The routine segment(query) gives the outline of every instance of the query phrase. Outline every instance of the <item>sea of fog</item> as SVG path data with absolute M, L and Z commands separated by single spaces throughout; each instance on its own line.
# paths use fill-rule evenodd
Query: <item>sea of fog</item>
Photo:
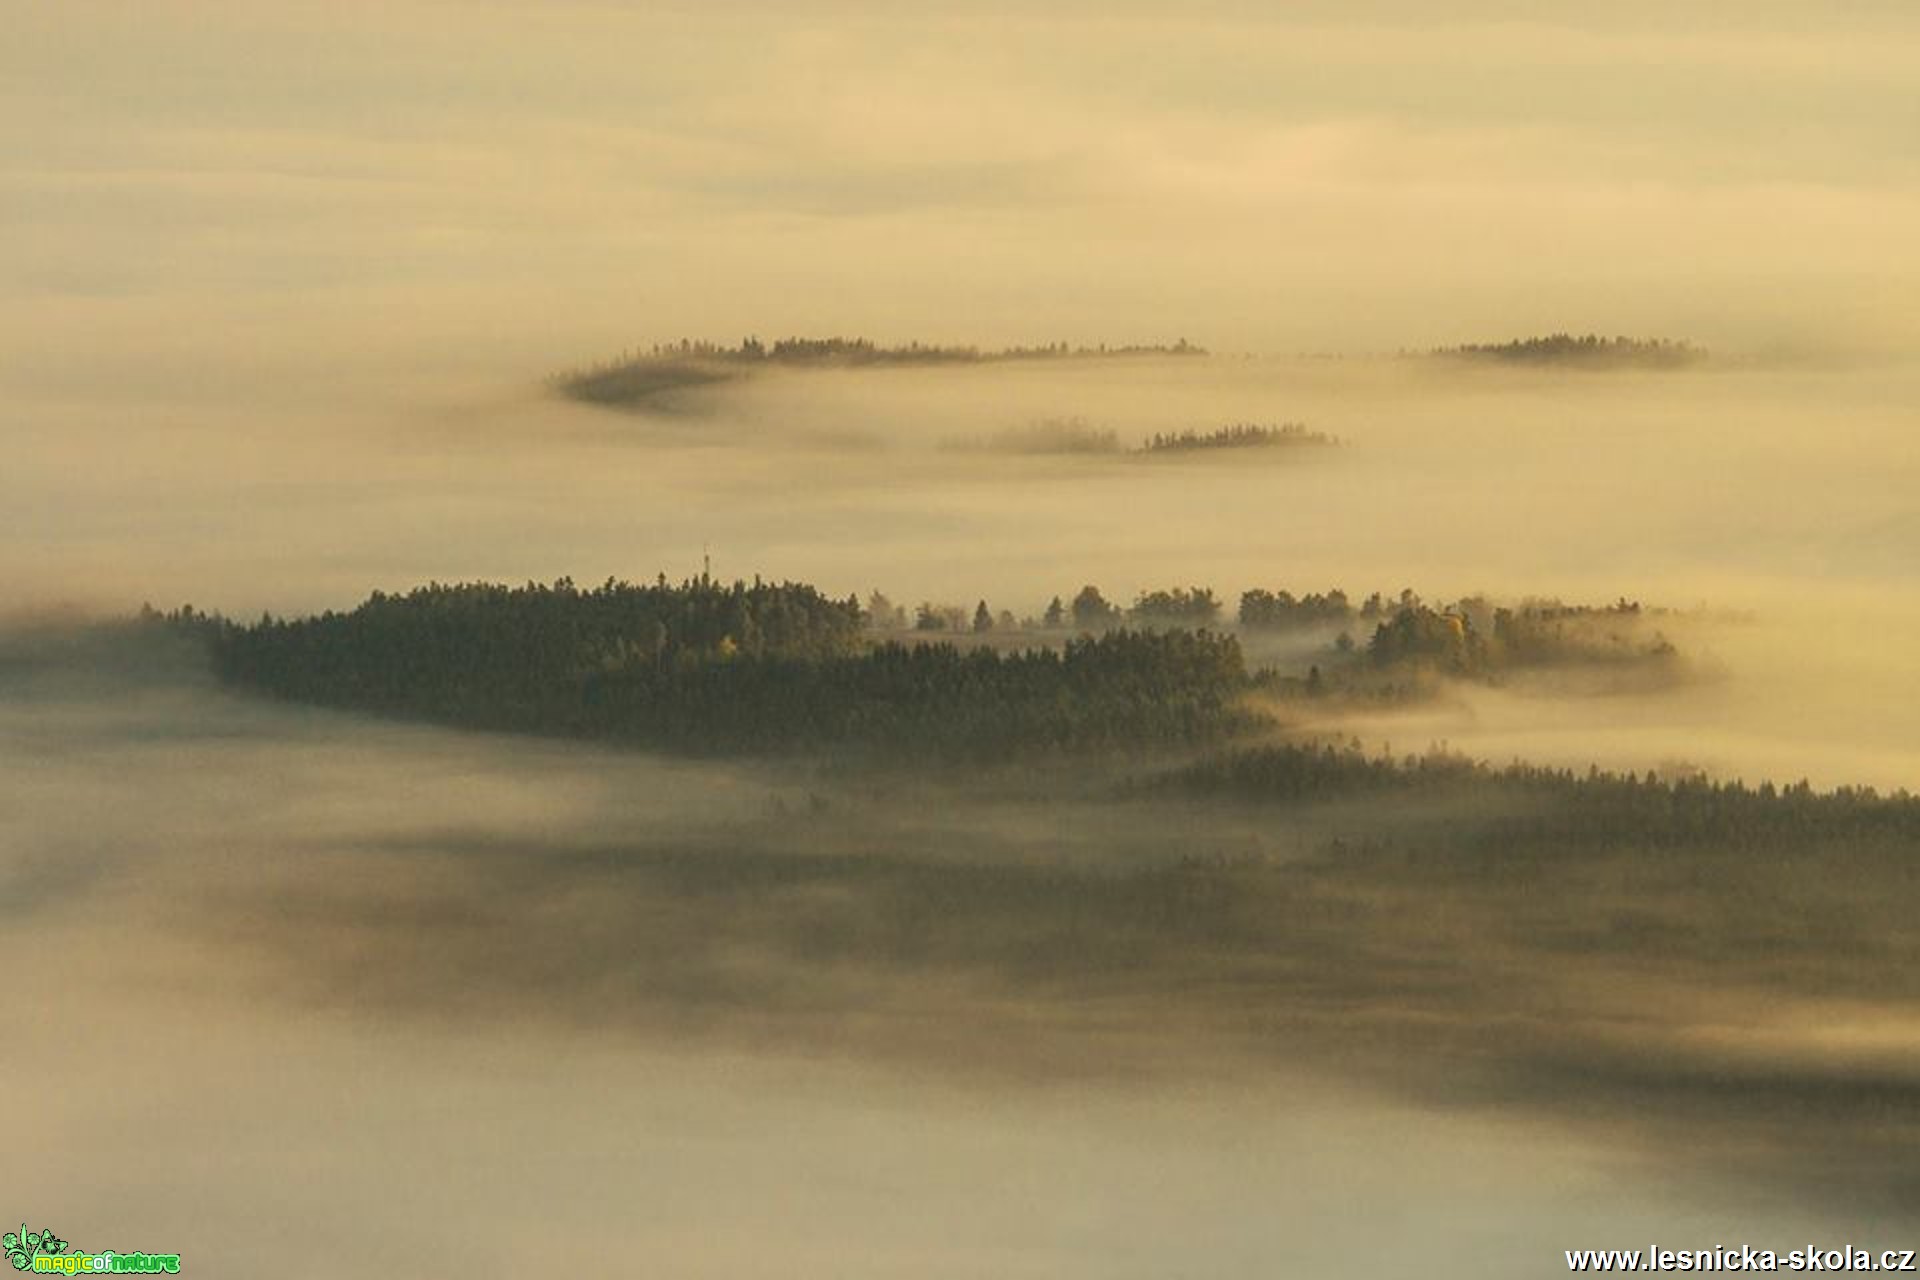
M 942 1052 L 926 1053 L 914 1027 L 822 1014 L 804 1035 L 705 992 L 660 992 L 681 1017 L 635 1018 L 568 966 L 567 929 L 594 927 L 595 903 L 540 890 L 542 857 L 563 884 L 570 855 L 615 841 L 726 840 L 795 793 L 792 773 L 401 726 L 244 701 L 168 661 L 146 666 L 14 637 L 0 679 L 0 955 L 9 989 L 0 1071 L 11 1105 L 4 1201 L 86 1247 L 179 1252 L 193 1272 L 324 1277 L 361 1264 L 445 1277 L 559 1266 L 711 1277 L 1321 1275 L 1533 1276 L 1558 1271 L 1565 1248 L 1906 1243 L 1903 1219 L 1795 1184 L 1755 1184 L 1613 1124 L 1487 1105 L 1429 1105 L 1284 1056 L 1249 1068 L 1166 1043 L 1162 1068 L 1115 1073 L 1039 1028 L 1032 1053 L 960 1018 Z M 930 857 L 955 856 L 992 816 L 958 807 L 917 819 Z M 1014 857 L 1057 857 L 1045 826 L 1029 825 Z M 646 956 L 644 914 L 632 950 Z
M 10 1031 L 0 1046 L 11 1142 L 0 1200 L 80 1243 L 177 1250 L 205 1274 L 333 1275 L 352 1264 L 448 1276 L 554 1264 L 692 1275 L 1543 1275 L 1569 1246 L 1873 1243 L 1899 1223 L 1669 1160 L 1643 1141 L 1549 1115 L 1427 1105 L 1306 1064 L 1104 1075 L 1073 1056 L 1001 1061 L 986 1032 L 932 1055 L 872 1030 L 845 1042 L 697 1013 L 628 1022 L 568 978 L 564 953 L 513 989 L 444 976 L 497 942 L 471 934 L 518 910 L 546 941 L 592 903 L 540 892 L 537 863 L 500 870 L 488 850 L 730 837 L 728 824 L 805 803 L 808 781 L 771 766 L 702 764 L 402 726 L 256 703 L 215 689 L 185 661 L 147 667 L 65 636 L 84 618 L 183 602 L 241 617 L 332 608 L 429 580 L 685 575 L 797 577 L 832 591 L 1036 611 L 1090 581 L 1118 600 L 1159 585 L 1208 584 L 1231 602 L 1247 587 L 1640 600 L 1665 607 L 1698 678 L 1666 691 L 1517 685 L 1314 726 L 1416 749 L 1436 740 L 1488 756 L 1900 786 L 1920 784 L 1916 375 L 1905 368 L 1723 366 L 1681 375 L 1494 372 L 1400 359 L 1215 358 L 768 375 L 629 413 L 582 407 L 546 392 L 539 368 L 210 374 L 154 367 L 132 384 L 94 387 L 77 370 L 19 386 L 0 420 L 10 457 L 0 479 L 8 660 L 0 665 L 0 892 Z M 1341 448 L 1174 458 L 1008 456 L 949 445 L 1060 417 L 1138 440 L 1156 431 L 1292 420 L 1341 437 Z M 1017 814 L 933 807 L 916 817 L 932 844 L 1041 860 L 1090 852 Z
M 547 393 L 539 365 L 488 374 L 445 354 L 408 369 L 293 361 L 221 375 L 202 360 L 96 385 L 76 366 L 20 383 L 0 417 L 11 459 L 0 475 L 1 584 L 7 613 L 192 605 L 240 617 L 335 608 L 430 580 L 685 577 L 710 560 L 718 577 L 799 578 L 829 591 L 1036 613 L 1089 582 L 1123 603 L 1140 589 L 1202 583 L 1232 604 L 1247 587 L 1549 597 L 1596 603 L 1627 597 L 1684 612 L 1675 635 L 1708 675 L 1682 694 L 1637 701 L 1465 695 L 1379 731 L 1415 748 L 1441 738 L 1470 751 L 1635 768 L 1682 760 L 1724 775 L 1904 786 L 1920 783 L 1920 692 L 1908 639 L 1920 623 L 1920 452 L 1913 449 L 1920 374 L 1896 365 L 1769 367 L 1732 360 L 1689 374 L 1473 370 L 1405 359 L 1140 359 L 946 369 L 784 373 L 666 398 L 640 413 L 585 407 Z M 1342 447 L 1171 457 L 1013 455 L 952 447 L 1044 421 L 1080 421 L 1131 446 L 1155 432 L 1294 421 L 1341 438 Z
M 1916 1245 L 1912 1128 L 1920 1028 L 1898 995 L 1864 989 L 1910 959 L 1899 854 L 1771 868 L 1711 923 L 1749 947 L 1676 994 L 1688 920 L 1614 972 L 1575 947 L 1584 904 L 1545 894 L 1546 926 L 1476 943 L 1470 902 L 1433 904 L 1446 950 L 1415 955 L 1372 933 L 1316 967 L 1312 920 L 1255 995 L 1289 990 L 1401 1069 L 1397 1079 L 1271 1034 L 1257 1056 L 1228 1051 L 1234 1003 L 1161 972 L 1139 1008 L 1077 1003 L 862 953 L 857 876 L 798 878 L 771 895 L 624 872 L 669 853 L 779 881 L 780 861 L 854 847 L 954 865 L 1138 865 L 1254 847 L 1284 863 L 1321 834 L 1218 810 L 1042 800 L 973 774 L 870 797 L 795 764 L 693 762 L 386 723 L 247 699 L 216 688 L 192 658 L 87 627 L 148 602 L 253 617 L 337 608 L 426 581 L 770 576 L 848 593 L 1033 614 L 1091 582 L 1123 604 L 1145 588 L 1415 591 L 1662 605 L 1690 678 L 1674 688 L 1522 680 L 1300 725 L 1416 752 L 1434 741 L 1490 757 L 1920 788 L 1920 395 L 1913 3 L 1337 3 L 767 4 L 67 0 L 6 6 L 0 60 L 0 934 L 0 1232 L 48 1227 L 81 1247 L 180 1252 L 185 1276 L 491 1276 L 578 1268 L 618 1277 L 1515 1277 L 1559 1274 L 1566 1247 Z M 548 376 L 658 339 L 857 332 L 888 342 L 1231 342 L 1276 352 L 1494 340 L 1568 326 L 1699 340 L 1718 358 L 1684 375 L 1465 369 L 1413 358 L 1241 356 L 781 374 L 614 413 L 554 396 Z M 950 447 L 1057 419 L 1138 440 L 1239 422 L 1300 422 L 1343 447 L 1171 458 L 1018 456 Z M 1473 1014 L 1465 1040 L 1614 1048 L 1489 1097 L 1456 1088 L 1421 1029 L 1449 1011 Z M 1711 874 L 1665 864 L 1611 881 L 1614 897 Z M 751 944 L 775 907 L 799 917 L 783 951 Z M 1792 981 L 1725 972 L 1757 953 Z M 852 925 L 806 949 L 809 919 Z

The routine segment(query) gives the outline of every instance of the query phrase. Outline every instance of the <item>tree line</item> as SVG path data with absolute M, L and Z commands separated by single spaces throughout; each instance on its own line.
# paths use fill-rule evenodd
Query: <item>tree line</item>
M 1431 605 L 1409 588 L 1392 597 L 1374 591 L 1356 606 L 1342 589 L 1303 593 L 1255 588 L 1242 593 L 1237 610 L 1238 627 L 1249 632 L 1339 629 L 1326 659 L 1329 672 L 1343 664 L 1380 669 L 1426 668 L 1442 674 L 1471 675 L 1514 667 L 1664 661 L 1677 657 L 1677 650 L 1661 632 L 1641 625 L 1658 613 L 1624 598 L 1604 606 L 1572 605 L 1552 600 L 1530 600 L 1502 607 L 1479 595 Z M 1039 617 L 1018 617 L 981 599 L 973 607 L 923 602 L 911 613 L 878 591 L 870 596 L 865 619 L 877 631 L 1019 635 L 1032 632 L 1099 632 L 1125 626 L 1147 629 L 1216 627 L 1225 607 L 1210 587 L 1188 586 L 1140 591 L 1130 607 L 1111 602 L 1097 586 L 1088 583 L 1069 600 L 1054 596 Z
M 1584 772 L 1522 763 L 1497 766 L 1439 749 L 1404 757 L 1367 753 L 1357 744 L 1294 744 L 1236 748 L 1150 780 L 1144 788 L 1285 804 L 1373 797 L 1467 796 L 1476 802 L 1464 823 L 1487 848 L 1500 845 L 1485 839 L 1490 823 L 1512 843 L 1556 847 L 1595 842 L 1654 847 L 1694 845 L 1791 848 L 1808 841 L 1920 840 L 1920 800 L 1904 790 L 1883 794 L 1868 786 L 1819 791 L 1804 780 L 1783 786 L 1712 780 L 1688 770 L 1663 779 L 1655 770 L 1615 772 L 1591 767 Z M 1442 836 L 1448 819 L 1441 817 L 1423 827 L 1430 836 Z
M 1671 645 L 1593 626 L 1639 617 L 1639 606 L 1625 601 L 1600 609 L 1552 604 L 1504 610 L 1476 599 L 1434 609 L 1407 590 L 1391 607 L 1378 594 L 1354 610 L 1343 594 L 1249 596 L 1264 610 L 1285 600 L 1323 620 L 1382 613 L 1364 647 L 1347 633 L 1303 676 L 1249 670 L 1235 635 L 1215 629 L 1223 606 L 1209 587 L 1189 586 L 1143 591 L 1124 609 L 1089 583 L 1068 602 L 1056 595 L 1038 622 L 988 608 L 921 604 L 908 631 L 905 611 L 876 592 L 866 607 L 795 582 L 718 582 L 706 574 L 679 582 L 576 584 L 433 583 L 402 594 L 375 593 L 352 610 L 242 624 L 188 610 L 146 620 L 194 635 L 207 646 L 215 672 L 225 681 L 287 699 L 481 728 L 611 738 L 675 749 L 769 751 L 815 743 L 863 744 L 935 754 L 1205 741 L 1252 724 L 1243 696 L 1250 693 L 1402 700 L 1424 692 L 1433 676 L 1487 676 L 1510 666 L 1561 661 L 1641 661 L 1672 656 Z M 957 645 L 944 636 L 1010 634 L 1017 644 Z M 1061 634 L 1033 644 L 1028 628 Z
M 1583 366 L 1632 366 L 1652 368 L 1679 368 L 1705 361 L 1707 352 L 1687 342 L 1662 338 L 1639 339 L 1622 336 L 1607 338 L 1591 333 L 1579 337 L 1563 332 L 1490 344 L 1469 344 L 1434 350 L 1435 356 L 1514 364 L 1554 364 Z
M 1337 437 L 1309 429 L 1299 422 L 1270 425 L 1251 423 L 1237 423 L 1205 431 L 1190 429 L 1165 433 L 1156 432 L 1146 441 L 1138 452 L 1152 454 L 1178 453 L 1228 449 L 1298 446 L 1329 447 L 1340 443 Z
M 1238 701 L 1249 680 L 1237 640 L 1212 632 L 1117 630 L 1009 653 L 943 644 L 872 643 L 863 633 L 857 600 L 835 600 L 800 584 L 720 584 L 703 576 L 677 585 L 610 582 L 586 591 L 565 580 L 550 585 L 434 584 L 400 596 L 377 593 L 351 611 L 241 624 L 187 610 L 148 621 L 190 632 L 206 642 L 216 674 L 235 685 L 297 701 L 485 729 L 603 738 L 685 751 L 775 751 L 808 745 L 870 746 L 894 752 L 991 756 L 1029 747 L 1086 749 L 1206 740 L 1247 723 Z
M 944 345 L 917 342 L 888 347 L 863 337 L 784 337 L 769 343 L 750 335 L 734 346 L 689 338 L 629 350 L 612 359 L 558 373 L 549 382 L 564 395 L 594 403 L 609 404 L 644 398 L 662 391 L 720 381 L 756 366 L 904 366 L 1143 356 L 1205 356 L 1206 350 L 1181 338 L 1170 344 L 1072 345 L 1065 342 L 987 349 L 969 345 Z
M 982 436 L 954 436 L 942 441 L 942 449 L 958 452 L 1034 455 L 1106 455 L 1139 457 L 1231 449 L 1286 447 L 1332 447 L 1341 443 L 1337 437 L 1294 423 L 1278 424 L 1236 423 L 1209 429 L 1189 429 L 1153 433 L 1136 446 L 1123 445 L 1116 430 L 1093 427 L 1080 417 L 1053 417 Z

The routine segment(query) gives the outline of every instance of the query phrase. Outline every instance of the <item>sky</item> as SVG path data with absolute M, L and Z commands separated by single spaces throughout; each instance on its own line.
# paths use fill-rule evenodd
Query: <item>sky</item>
M 1225 351 L 1388 350 L 1559 328 L 1688 336 L 1723 349 L 1822 357 L 1907 350 L 1917 333 L 1920 17 L 1909 5 L 1447 5 L 1137 5 L 290 3 L 15 3 L 0 60 L 0 327 L 17 377 L 61 387 L 348 368 L 499 361 L 530 370 L 661 338 L 817 331 L 977 342 L 1191 340 Z

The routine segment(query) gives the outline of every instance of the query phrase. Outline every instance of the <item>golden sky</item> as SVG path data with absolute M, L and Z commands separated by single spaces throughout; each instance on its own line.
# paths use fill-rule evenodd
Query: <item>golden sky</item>
M 1903 349 L 1915 335 L 1920 223 L 1920 11 L 1907 4 L 1592 5 L 1278 4 L 997 4 L 235 3 L 63 3 L 10 5 L 0 64 L 0 204 L 8 342 L 29 360 L 58 366 L 123 341 L 171 360 L 299 360 L 264 335 L 315 348 L 538 352 L 530 366 L 662 336 L 827 331 L 988 342 L 1140 340 L 1179 336 L 1228 350 L 1388 349 L 1557 328 L 1687 335 L 1722 348 L 1792 354 Z

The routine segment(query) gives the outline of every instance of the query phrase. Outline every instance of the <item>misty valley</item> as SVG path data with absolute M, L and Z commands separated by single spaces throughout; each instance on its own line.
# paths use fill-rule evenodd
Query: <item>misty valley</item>
M 69 0 L 6 6 L 0 89 L 0 1272 L 460 1280 L 567 1273 L 721 1280 L 1520 1280 L 1592 1271 L 1904 1270 L 1920 1244 L 1920 760 L 1920 5 L 1894 0 L 1762 0 L 1734 5 L 1478 0 L 637 3 L 626 0 Z
M 1722 775 L 1672 757 L 1625 768 L 1488 760 L 1433 740 L 1396 753 L 1381 728 L 1487 692 L 1542 708 L 1681 698 L 1730 678 L 1710 650 L 1742 621 L 1711 609 L 1493 596 L 1248 587 L 1232 607 L 1209 586 L 1145 587 L 1121 605 L 1090 583 L 1022 610 L 829 593 L 799 581 L 722 580 L 707 572 L 675 582 L 432 583 L 337 610 L 238 621 L 189 607 L 17 629 L 0 658 L 6 688 L 60 706 L 100 698 L 160 738 L 233 750 L 264 736 L 395 746 L 391 733 L 454 733 L 432 751 L 484 751 L 503 780 L 529 762 L 540 785 L 638 786 L 614 818 L 508 824 L 462 808 L 278 865 L 236 864 L 170 906 L 198 920 L 196 943 L 275 1001 L 461 1026 L 513 1023 L 736 1052 L 824 1055 L 998 1088 L 1096 1080 L 1185 1089 L 1286 1071 L 1446 1114 L 1527 1117 L 1678 1170 L 1800 1203 L 1871 1213 L 1900 1207 L 1919 1183 L 1920 1085 L 1897 1064 L 1919 937 L 1911 921 L 1920 803 L 1903 789 Z M 1859 1032 L 1826 1033 L 1811 1011 L 1835 1009 Z
M 23 608 L 0 628 L 0 828 L 13 924 L 2 947 L 30 1026 L 106 1025 L 148 1047 L 141 1058 L 47 1047 L 20 1077 L 47 1104 L 26 1141 L 106 1140 L 128 1123 L 100 1100 L 130 1096 L 144 1132 L 221 1134 L 190 1181 L 135 1169 L 117 1209 L 152 1233 L 203 1211 L 237 1222 L 268 1180 L 300 1190 L 222 1249 L 270 1266 L 277 1238 L 349 1212 L 397 1233 L 424 1202 L 442 1224 L 509 1216 L 531 1195 L 565 1227 L 436 1242 L 466 1274 L 490 1274 L 500 1258 L 591 1260 L 609 1237 L 696 1275 L 773 1274 L 757 1237 L 717 1246 L 743 1217 L 802 1246 L 802 1274 L 843 1274 L 849 1239 L 876 1250 L 858 1274 L 974 1274 L 1004 1234 L 1023 1274 L 1176 1274 L 1199 1237 L 1248 1266 L 1328 1274 L 1424 1267 L 1424 1240 L 1516 1239 L 1496 1274 L 1532 1274 L 1565 1243 L 1647 1237 L 1898 1243 L 1920 1178 L 1920 1080 L 1912 1067 L 1920 759 L 1904 636 L 1920 621 L 1899 582 L 1905 374 L 1869 380 L 1709 358 L 1687 343 L 1559 337 L 1392 356 L 1235 359 L 1186 347 L 892 348 L 842 339 L 663 349 L 580 377 L 399 415 L 333 405 L 294 464 L 245 444 L 246 399 L 136 456 L 188 496 L 224 466 L 245 520 L 168 528 L 123 553 L 93 599 Z M 1852 407 L 1856 448 L 1789 428 L 1836 396 Z M 1417 1222 L 1355 1269 L 1347 1252 L 1384 1210 Z M 393 1160 L 393 1134 L 473 1168 L 470 1176 Z M 109 472 L 73 470 L 64 484 L 141 505 Z M 121 446 L 111 417 L 75 428 L 86 453 Z M 80 582 L 91 538 L 46 549 Z M 273 548 L 231 536 L 256 519 L 281 530 Z M 1795 561 L 1781 527 L 1826 557 Z

